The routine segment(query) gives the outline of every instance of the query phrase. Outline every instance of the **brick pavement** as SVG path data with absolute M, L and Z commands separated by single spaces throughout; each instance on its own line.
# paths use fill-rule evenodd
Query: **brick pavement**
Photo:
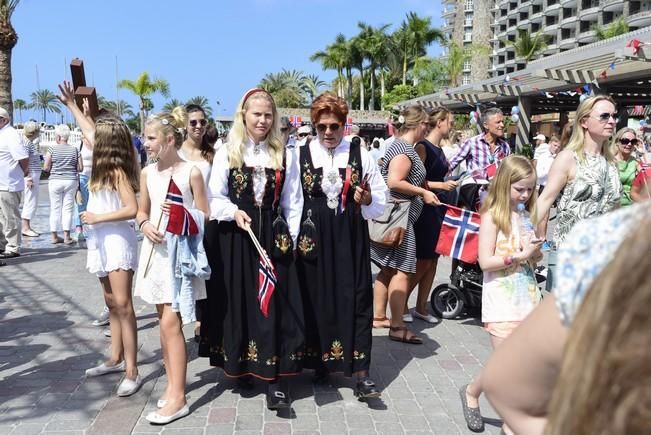
M 145 379 L 144 387 L 131 398 L 119 398 L 114 394 L 122 377 L 118 374 L 89 379 L 84 379 L 84 370 L 102 360 L 110 343 L 101 330 L 89 323 L 100 313 L 103 303 L 97 279 L 85 271 L 85 252 L 82 246 L 67 247 L 50 245 L 46 234 L 39 239 L 25 242 L 21 258 L 8 260 L 9 265 L 0 269 L 0 434 L 126 434 L 130 433 L 199 434 L 372 434 L 431 433 L 445 435 L 471 433 L 466 428 L 459 404 L 458 388 L 478 373 L 491 351 L 488 338 L 475 319 L 448 320 L 431 327 L 419 321 L 413 324 L 426 341 L 421 347 L 388 341 L 386 330 L 374 331 L 371 373 L 383 391 L 382 398 L 368 403 L 357 402 L 352 393 L 353 381 L 335 376 L 330 386 L 312 386 L 310 372 L 296 377 L 291 384 L 292 410 L 284 415 L 269 412 L 264 405 L 264 387 L 258 384 L 252 391 L 232 391 L 236 384 L 208 365 L 207 359 L 197 358 L 195 342 L 188 340 L 189 359 L 187 389 L 191 415 L 164 427 L 152 426 L 144 419 L 164 390 L 166 381 L 162 368 L 157 324 L 153 307 L 134 299 L 139 329 L 139 367 Z M 46 182 L 42 183 L 40 204 L 35 224 L 36 229 L 46 230 L 48 207 Z M 486 434 L 498 434 L 500 421 L 483 397 L 481 403 L 486 422 Z M 439 267 L 439 281 L 449 273 L 449 262 L 443 259 Z M 187 338 L 192 334 L 192 326 L 185 330 Z

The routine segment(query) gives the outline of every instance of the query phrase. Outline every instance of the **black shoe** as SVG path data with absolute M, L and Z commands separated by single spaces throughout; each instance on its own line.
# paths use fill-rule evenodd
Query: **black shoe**
M 289 408 L 290 404 L 288 399 L 285 393 L 275 388 L 269 387 L 267 391 L 266 396 L 267 408 L 270 410 L 276 410 Z
M 5 259 L 6 259 L 18 257 L 21 255 L 17 252 L 9 252 L 5 251 L 5 252 L 0 253 L 0 258 Z
M 361 400 L 369 398 L 376 398 L 380 397 L 381 393 L 376 387 L 375 383 L 369 378 L 365 377 L 366 378 L 360 378 L 357 382 L 354 393 L 356 397 L 357 397 Z

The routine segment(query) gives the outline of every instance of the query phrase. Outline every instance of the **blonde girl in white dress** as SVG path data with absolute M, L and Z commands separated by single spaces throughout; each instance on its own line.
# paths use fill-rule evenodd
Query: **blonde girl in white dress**
M 189 414 L 189 408 L 186 402 L 185 394 L 187 355 L 180 314 L 171 309 L 172 300 L 171 265 L 164 240 L 164 235 L 169 213 L 169 205 L 164 201 L 171 178 L 182 192 L 184 207 L 199 209 L 208 217 L 208 201 L 201 171 L 192 164 L 181 159 L 178 152 L 183 140 L 185 121 L 185 110 L 178 106 L 171 113 L 162 113 L 150 117 L 145 124 L 145 139 L 144 146 L 150 158 L 158 160 L 142 169 L 140 184 L 141 193 L 139 201 L 137 219 L 139 228 L 145 236 L 142 247 L 135 290 L 135 294 L 145 301 L 156 305 L 160 324 L 161 345 L 167 378 L 167 389 L 158 402 L 159 410 L 146 415 L 147 420 L 155 424 L 166 424 Z M 200 280 L 195 280 L 193 287 L 195 300 L 205 298 L 205 284 Z
M 140 388 L 142 381 L 137 369 L 137 326 L 132 301 L 132 281 L 137 259 L 137 240 L 133 222 L 137 209 L 136 193 L 139 189 L 137 165 L 137 156 L 132 145 L 128 127 L 118 118 L 100 118 L 95 125 L 92 166 L 93 170 L 89 183 L 89 198 L 86 210 L 80 214 L 80 220 L 86 226 L 88 255 L 87 266 L 88 271 L 97 275 L 104 291 L 104 299 L 109 311 L 111 335 L 111 356 L 107 361 L 86 371 L 88 377 L 115 372 L 127 371 L 117 391 L 118 396 L 130 396 Z

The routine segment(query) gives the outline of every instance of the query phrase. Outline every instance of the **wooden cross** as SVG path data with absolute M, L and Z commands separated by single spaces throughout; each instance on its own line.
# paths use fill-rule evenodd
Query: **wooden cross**
M 86 82 L 83 61 L 78 58 L 72 60 L 70 65 L 73 88 L 75 93 L 75 101 L 78 107 L 83 111 L 83 102 L 84 98 L 87 98 L 89 104 L 90 116 L 94 119 L 99 115 L 99 107 L 95 88 L 86 86 Z

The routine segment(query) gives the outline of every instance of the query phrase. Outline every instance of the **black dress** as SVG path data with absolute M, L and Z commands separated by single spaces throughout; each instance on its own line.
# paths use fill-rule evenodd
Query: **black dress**
M 291 248 L 285 256 L 272 258 L 277 274 L 277 283 L 270 303 L 268 317 L 262 315 L 258 298 L 259 255 L 247 232 L 240 229 L 234 221 L 222 221 L 217 224 L 211 223 L 207 231 L 207 250 L 211 267 L 215 272 L 208 283 L 207 302 L 201 325 L 200 357 L 210 357 L 210 364 L 223 368 L 227 376 L 234 377 L 250 375 L 266 380 L 300 372 L 304 351 L 303 316 L 301 299 Z M 265 167 L 266 185 L 261 207 L 254 204 L 253 175 L 254 168 L 245 166 L 237 169 L 230 169 L 228 180 L 228 194 L 230 201 L 248 214 L 252 220 L 251 227 L 264 249 L 271 255 L 274 242 L 272 226 L 278 209 L 274 207 L 276 171 Z M 284 171 L 281 172 L 281 183 L 284 183 Z
M 444 215 L 446 211 L 446 206 L 436 206 L 424 204 L 422 212 L 414 225 L 416 240 L 416 255 L 417 259 L 429 259 L 438 258 L 438 254 L 435 253 L 435 248 L 438 241 Z M 421 142 L 424 146 L 426 151 L 426 158 L 424 162 L 427 181 L 443 182 L 448 170 L 448 162 L 441 148 L 434 145 L 426 139 Z M 435 192 L 441 202 L 448 203 L 448 192 L 440 190 L 436 190 Z
M 351 144 L 348 161 L 348 168 L 339 168 L 339 177 L 345 181 L 349 172 L 350 187 L 346 196 L 345 208 L 342 212 L 343 189 L 339 196 L 339 206 L 336 211 L 327 206 L 327 199 L 321 187 L 323 168 L 314 168 L 309 143 L 300 148 L 301 179 L 304 201 L 301 230 L 298 240 L 297 270 L 303 298 L 306 327 L 306 350 L 305 367 L 343 373 L 348 376 L 357 371 L 368 370 L 370 366 L 372 334 L 372 279 L 370 261 L 370 244 L 367 224 L 353 198 L 355 187 L 360 184 L 362 173 L 361 153 L 359 144 Z

